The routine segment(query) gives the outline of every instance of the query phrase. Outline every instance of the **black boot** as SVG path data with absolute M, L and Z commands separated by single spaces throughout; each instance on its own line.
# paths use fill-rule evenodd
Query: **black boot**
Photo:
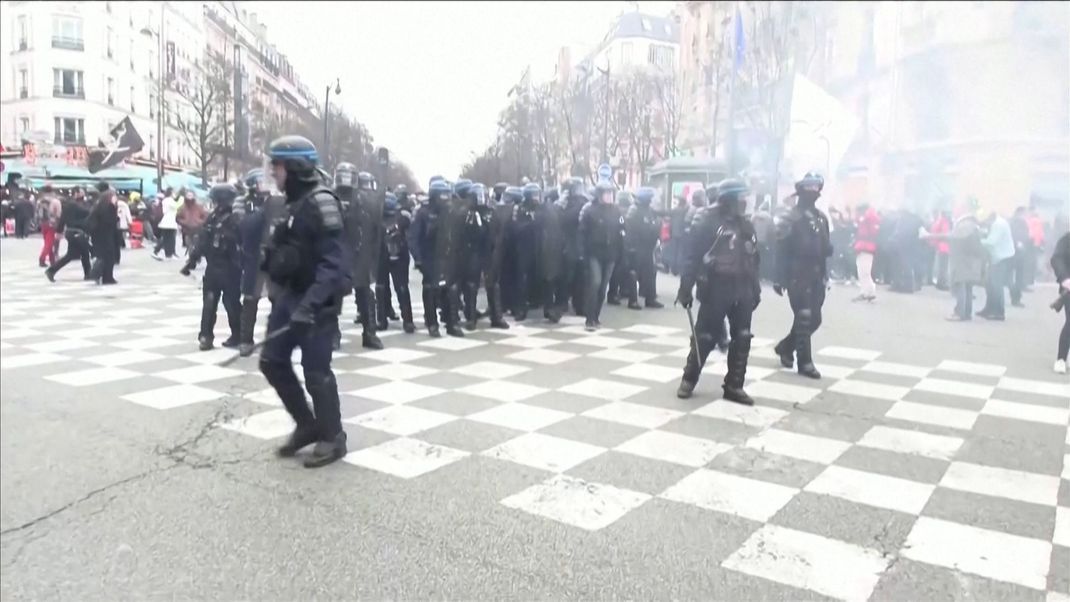
M 477 327 L 477 320 L 473 318 L 469 319 L 465 322 L 464 329 L 468 331 L 474 331 Z
M 243 297 L 240 314 L 240 341 L 243 350 L 248 346 L 249 352 L 245 355 L 251 354 L 254 340 L 254 333 L 259 299 L 255 297 Z
M 454 337 L 460 338 L 464 338 L 464 331 L 455 324 L 448 324 L 446 327 L 446 331 L 447 335 Z
M 253 343 L 243 343 L 245 342 L 239 344 L 239 357 L 247 357 L 251 356 L 255 348 Z
M 681 379 L 676 395 L 681 399 L 687 399 L 692 396 L 696 383 L 685 379 Z
M 276 453 L 279 457 L 285 458 L 292 457 L 301 449 L 316 442 L 318 438 L 316 428 L 311 425 L 297 426 L 285 444 L 277 448 Z
M 811 336 L 808 327 L 796 336 L 796 344 L 798 363 L 798 373 L 802 376 L 813 379 L 820 379 L 821 375 L 814 366 L 812 357 Z
M 637 302 L 639 301 L 632 299 L 634 300 L 630 300 L 627 307 L 631 310 L 641 310 L 642 306 Z
M 645 307 L 651 309 L 659 309 L 664 308 L 664 304 L 661 303 L 654 298 L 648 298 L 645 302 Z
M 741 388 L 731 387 L 727 384 L 723 386 L 723 399 L 743 405 L 752 406 L 754 405 L 754 400 Z
M 616 296 L 608 296 L 606 302 L 607 305 L 618 306 L 620 305 L 620 298 Z
M 727 372 L 723 385 L 723 395 L 724 399 L 745 405 L 753 405 L 755 401 L 747 395 L 743 389 L 748 358 L 751 345 L 751 334 L 747 331 L 743 331 L 734 336 L 730 344 L 727 362 Z
M 802 376 L 817 380 L 821 378 L 821 374 L 816 368 L 813 363 L 803 365 L 801 364 L 798 369 L 798 373 Z
M 332 441 L 318 441 L 310 455 L 306 457 L 303 463 L 304 467 L 309 468 L 316 468 L 325 466 L 343 458 L 347 453 L 347 447 L 346 443 L 347 439 L 346 433 L 342 431 Z
M 380 350 L 384 348 L 384 346 L 380 338 L 376 335 L 374 331 L 369 332 L 364 332 L 362 335 L 362 346 L 367 349 Z
M 387 287 L 378 283 L 375 287 L 375 296 L 377 305 L 376 316 L 376 328 L 380 331 L 384 331 L 388 329 L 388 318 L 387 303 L 388 299 L 387 292 Z
M 403 329 L 405 333 L 410 334 L 415 333 L 415 327 L 411 304 L 410 292 L 407 286 L 397 287 L 397 296 L 400 308 L 401 315 L 401 319 L 403 323 Z M 393 311 L 391 306 L 388 311 Z M 396 317 L 391 319 L 397 319 Z
M 212 338 L 204 336 L 200 336 L 198 340 L 199 342 L 199 349 L 202 351 L 206 351 L 210 350 L 214 347 Z
M 238 337 L 232 335 L 232 336 L 225 340 L 221 345 L 222 347 L 230 349 L 239 348 L 239 341 Z
M 790 369 L 794 367 L 794 351 L 790 346 L 791 335 L 790 335 L 777 344 L 774 348 L 775 353 L 777 354 L 783 367 Z
M 403 331 L 407 334 L 413 334 L 416 329 L 414 322 L 410 321 L 406 321 L 408 322 L 403 322 Z
M 440 338 L 441 336 L 440 330 L 438 324 L 434 325 L 428 326 L 428 333 L 431 338 Z

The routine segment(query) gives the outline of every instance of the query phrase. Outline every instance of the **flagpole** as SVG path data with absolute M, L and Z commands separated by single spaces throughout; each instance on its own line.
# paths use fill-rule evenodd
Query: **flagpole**
M 738 2 L 733 2 L 734 11 L 733 15 L 732 44 L 733 65 L 729 83 L 728 131 L 726 141 L 726 154 L 729 176 L 734 177 L 738 170 L 738 163 L 736 157 L 736 142 L 735 122 L 736 98 L 736 80 L 738 75 L 739 57 L 739 46 L 738 31 L 741 26 L 741 17 Z

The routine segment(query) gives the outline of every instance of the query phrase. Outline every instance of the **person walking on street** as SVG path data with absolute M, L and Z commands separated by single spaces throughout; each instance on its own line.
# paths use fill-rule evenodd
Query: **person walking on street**
M 1027 286 L 1026 277 L 1027 263 L 1033 260 L 1034 251 L 1032 247 L 1033 243 L 1030 237 L 1028 224 L 1026 220 L 1026 209 L 1018 206 L 1009 222 L 1015 249 L 1015 253 L 1012 259 L 1008 276 L 1008 283 L 1010 291 L 1011 304 L 1015 307 L 1025 307 L 1021 301 L 1022 293 Z
M 62 212 L 62 208 L 59 198 L 53 191 L 52 186 L 46 184 L 42 190 L 42 195 L 39 201 L 39 222 L 43 238 L 42 248 L 39 257 L 39 267 L 47 267 L 56 263 L 57 240 L 57 227 Z
M 187 190 L 182 193 L 182 202 L 176 213 L 176 222 L 180 228 L 184 252 L 188 256 L 191 250 L 196 244 L 196 238 L 208 217 L 207 211 L 198 203 L 194 194 Z
M 66 254 L 50 267 L 45 270 L 46 277 L 53 282 L 58 271 L 75 259 L 79 259 L 83 268 L 83 280 L 91 280 L 90 242 L 86 222 L 90 213 L 83 195 L 78 195 L 64 205 L 57 226 L 57 230 L 67 241 Z
M 854 246 L 856 266 L 861 293 L 853 301 L 874 301 L 876 297 L 876 284 L 873 277 L 874 258 L 878 250 L 878 238 L 881 226 L 881 218 L 877 211 L 867 204 L 864 203 L 858 207 L 860 216 L 857 223 Z
M 989 269 L 986 287 L 986 297 L 985 306 L 976 314 L 986 319 L 1001 321 L 1005 319 L 1005 305 L 1004 290 L 1008 285 L 1008 280 L 1015 253 L 1015 249 L 1012 232 L 1008 221 L 994 212 L 990 212 L 985 219 L 979 220 L 988 227 L 988 234 L 982 241 L 989 254 Z
M 121 249 L 126 247 L 126 241 L 132 220 L 132 213 L 130 207 L 130 202 L 124 197 L 117 197 L 116 203 L 118 218 L 119 234 L 117 242 L 116 265 L 120 264 L 121 256 Z
M 91 241 L 95 260 L 92 266 L 91 276 L 98 284 L 109 285 L 117 284 L 113 274 L 118 249 L 117 240 L 119 233 L 115 194 L 113 190 L 105 190 L 100 193 L 98 201 L 91 210 L 86 222 L 87 231 Z
M 938 290 L 948 290 L 948 279 L 950 247 L 948 241 L 941 237 L 951 231 L 951 223 L 946 211 L 941 210 L 936 213 L 936 216 L 929 229 L 930 234 L 935 235 L 928 240 L 935 252 L 935 285 Z
M 930 242 L 948 244 L 948 277 L 956 303 L 953 313 L 946 319 L 950 321 L 971 321 L 973 314 L 973 287 L 984 281 L 984 269 L 988 254 L 982 242 L 982 231 L 972 206 L 967 201 L 957 211 L 955 221 L 949 232 L 937 232 L 935 228 L 927 237 Z
M 1066 232 L 1059 238 L 1049 264 L 1053 268 L 1059 287 L 1059 292 L 1063 307 L 1064 321 L 1058 340 L 1057 357 L 1054 366 L 1054 371 L 1059 374 L 1066 374 L 1068 355 L 1070 351 L 1070 232 Z
M 173 198 L 171 189 L 167 189 L 165 195 L 159 202 L 160 219 L 157 227 L 159 232 L 159 239 L 151 257 L 157 260 L 162 260 L 159 254 L 163 251 L 167 259 L 173 259 L 175 255 L 177 230 L 178 229 L 177 216 L 179 201 Z

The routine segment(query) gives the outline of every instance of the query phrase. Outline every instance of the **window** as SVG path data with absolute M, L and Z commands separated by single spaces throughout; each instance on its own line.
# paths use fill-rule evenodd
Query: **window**
M 135 86 L 130 86 L 129 90 L 130 108 L 131 113 L 136 113 L 136 107 L 135 100 L 136 96 L 135 91 Z
M 165 119 L 168 126 L 172 126 L 172 111 L 170 110 L 170 106 L 168 102 L 164 100 L 162 109 L 164 113 Z
M 646 18 L 642 18 L 641 20 L 641 24 L 643 31 L 650 32 L 652 29 L 651 22 Z
M 668 69 L 672 67 L 673 57 L 672 48 L 668 46 L 652 44 L 649 48 L 648 53 L 648 63 L 656 66 L 662 69 Z
M 172 160 L 174 149 L 173 139 L 168 139 L 166 145 L 167 148 L 166 153 L 166 159 L 168 163 L 172 163 Z
M 19 70 L 19 98 L 28 98 L 29 94 L 28 93 L 29 86 L 28 73 L 27 69 L 24 68 Z
M 17 50 L 26 50 L 28 47 L 28 23 L 26 15 L 20 15 L 17 20 Z
M 30 131 L 30 121 L 28 117 L 20 117 L 19 122 L 19 129 L 20 137 L 25 135 L 26 133 Z
M 65 118 L 57 117 L 54 119 L 55 129 L 55 143 L 78 144 L 85 144 L 84 127 L 84 119 L 78 118 Z
M 73 50 L 84 50 L 84 44 L 82 23 L 82 19 L 78 17 L 68 16 L 55 16 L 53 20 L 52 47 Z
M 149 105 L 149 114 L 150 118 L 155 118 L 156 114 L 157 100 L 155 94 L 150 94 Z
M 135 46 L 134 41 L 135 40 L 131 39 L 129 45 L 129 63 L 131 71 L 135 71 Z
M 150 139 L 148 147 L 150 159 L 155 159 L 156 155 L 156 147 L 157 147 L 154 134 L 150 134 Z
M 108 28 L 106 38 L 106 55 L 108 59 L 113 58 L 114 54 L 113 49 L 113 32 L 111 28 Z
M 628 65 L 632 64 L 633 48 L 633 42 L 623 42 L 621 45 L 621 65 Z
M 106 81 L 107 104 L 114 106 L 115 94 L 115 82 L 113 78 L 109 77 Z
M 53 69 L 54 75 L 54 96 L 84 98 L 83 72 L 79 71 L 63 69 Z

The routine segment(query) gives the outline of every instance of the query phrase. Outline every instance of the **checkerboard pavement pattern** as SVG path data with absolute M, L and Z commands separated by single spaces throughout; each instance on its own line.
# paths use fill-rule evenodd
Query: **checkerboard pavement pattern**
M 1070 382 L 1018 378 L 1003 366 L 945 360 L 929 366 L 884 362 L 878 350 L 830 346 L 818 350 L 821 381 L 805 380 L 779 367 L 768 340 L 756 339 L 746 388 L 759 404 L 750 409 L 717 400 L 725 358 L 714 351 L 693 400 L 678 400 L 673 393 L 689 346 L 684 329 L 643 323 L 586 334 L 579 320 L 567 318 L 555 326 L 530 321 L 507 331 L 480 330 L 460 340 L 385 332 L 385 351 L 362 350 L 351 322 L 342 327 L 346 342 L 334 361 L 351 449 L 346 464 L 404 479 L 417 479 L 456 463 L 488 458 L 544 471 L 546 480 L 500 499 L 502 506 L 590 531 L 612 528 L 622 517 L 653 500 L 691 506 L 744 524 L 744 535 L 716 560 L 726 569 L 837 599 L 924 599 L 927 581 L 968 577 L 981 598 L 1068 600 L 1070 583 Z M 2 377 L 31 377 L 115 396 L 154 412 L 229 399 L 249 412 L 219 426 L 241 435 L 270 441 L 287 435 L 293 425 L 250 358 L 225 369 L 215 366 L 230 350 L 196 351 L 200 300 L 197 281 L 178 278 L 168 269 L 123 272 L 123 284 L 112 288 L 65 281 L 51 286 L 37 270 L 3 267 L 0 294 L 0 345 Z

